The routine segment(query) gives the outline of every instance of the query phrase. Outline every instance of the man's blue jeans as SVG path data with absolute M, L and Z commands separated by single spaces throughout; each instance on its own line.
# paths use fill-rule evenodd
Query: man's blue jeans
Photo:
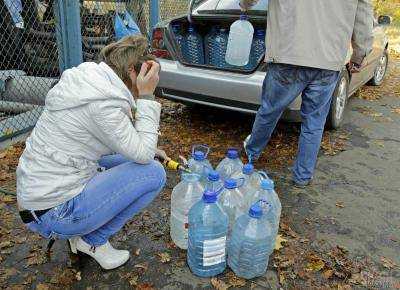
M 251 160 L 257 160 L 268 143 L 277 123 L 285 109 L 301 94 L 302 98 L 301 113 L 302 120 L 301 133 L 299 142 L 297 159 L 293 168 L 293 178 L 296 183 L 302 183 L 310 181 L 313 177 L 325 124 L 330 108 L 332 97 L 334 91 L 338 80 L 339 72 L 320 69 L 273 63 L 269 65 L 263 85 L 262 102 L 256 117 L 253 127 L 250 140 L 247 144 L 246 149 L 248 156 Z
M 155 161 L 147 165 L 141 165 L 128 160 L 120 155 L 110 155 L 104 157 L 99 161 L 99 165 L 107 170 L 94 176 L 79 195 L 63 204 L 52 209 L 39 218 L 38 222 L 33 222 L 28 225 L 29 228 L 47 238 L 53 237 L 63 239 L 68 239 L 75 236 L 79 236 L 90 245 L 97 246 L 105 244 L 109 238 L 120 230 L 128 220 L 148 206 L 163 188 L 166 181 L 165 171 L 161 164 Z

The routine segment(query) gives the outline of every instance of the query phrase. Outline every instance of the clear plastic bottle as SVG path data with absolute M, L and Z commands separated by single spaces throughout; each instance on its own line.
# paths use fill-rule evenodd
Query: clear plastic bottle
M 213 26 L 209 32 L 205 37 L 204 39 L 205 49 L 205 63 L 211 65 L 212 65 L 213 61 L 213 56 L 211 52 L 213 48 L 213 46 L 215 42 L 215 37 L 219 30 L 219 26 Z
M 220 180 L 220 177 L 218 172 L 214 170 L 213 170 L 209 172 L 206 185 L 205 188 L 206 190 L 210 190 L 215 192 L 219 192 L 224 187 L 224 183 Z
M 201 177 L 201 181 L 204 186 L 205 186 L 209 172 L 213 170 L 213 168 L 211 164 L 207 158 L 208 155 L 210 150 L 208 146 L 204 145 L 195 145 L 192 149 L 192 156 L 189 160 L 188 162 L 188 166 L 189 170 L 193 173 L 199 174 Z
M 204 45 L 202 36 L 196 31 L 195 27 L 191 25 L 188 29 L 188 32 L 186 36 L 186 56 L 185 60 L 190 63 L 193 64 L 204 64 Z
M 250 279 L 261 276 L 266 272 L 268 264 L 271 245 L 272 247 L 272 226 L 263 218 L 263 211 L 259 204 L 255 204 L 250 209 L 248 213 L 240 216 L 234 226 L 228 248 L 228 264 L 237 276 L 247 279 Z
M 188 245 L 188 216 L 190 208 L 197 202 L 201 199 L 204 191 L 204 188 L 200 181 L 200 176 L 197 174 L 188 174 L 184 173 L 186 174 L 182 174 L 182 181 L 176 185 L 172 192 L 171 201 L 170 233 L 171 238 L 178 247 L 182 249 L 187 249 Z
M 182 57 L 186 58 L 187 51 L 185 47 L 186 43 L 185 38 L 182 32 L 182 28 L 180 24 L 173 24 L 172 26 L 172 30 L 174 34 L 175 38 L 175 39 L 180 50 L 182 55 Z
M 240 184 L 239 185 L 237 180 L 233 179 L 227 179 L 224 184 L 224 188 L 221 193 L 219 199 L 219 203 L 221 207 L 227 215 L 229 219 L 229 223 L 228 240 L 232 228 L 237 218 L 241 215 L 246 212 L 246 206 L 244 198 L 243 193 L 240 188 L 243 185 L 244 181 L 243 179 L 239 180 Z
M 244 186 L 250 186 L 256 190 L 260 187 L 260 184 L 262 180 L 262 176 L 256 171 L 253 164 L 249 163 L 243 165 L 242 171 L 237 173 L 232 176 L 232 178 L 236 179 L 243 178 L 245 179 L 245 183 Z
M 252 25 L 248 20 L 247 15 L 241 15 L 239 20 L 235 21 L 231 26 L 230 31 L 228 43 L 226 55 L 226 63 L 236 66 L 244 66 L 248 64 L 251 50 L 253 37 L 254 33 L 254 29 Z
M 265 35 L 266 33 L 264 29 L 263 29 L 257 28 L 259 29 L 256 29 L 252 43 L 252 47 L 251 50 L 249 63 L 243 68 L 246 70 L 253 70 L 258 66 L 260 59 L 264 54 L 266 49 L 265 42 Z
M 226 267 L 226 244 L 228 228 L 228 218 L 216 201 L 218 198 L 216 193 L 212 191 L 205 191 L 203 198 L 192 207 L 189 213 L 189 239 L 187 255 L 187 259 L 190 270 L 196 275 L 202 277 L 210 277 L 215 276 L 223 272 Z
M 216 169 L 219 173 L 222 180 L 225 180 L 242 171 L 243 164 L 239 157 L 239 152 L 235 149 L 232 148 L 227 150 L 226 156 L 219 164 Z
M 228 66 L 225 59 L 228 41 L 228 30 L 225 28 L 221 28 L 214 36 L 212 45 L 210 47 L 210 65 L 212 65 L 219 68 L 227 68 Z
M 261 201 L 265 202 L 271 205 L 272 209 L 271 210 L 274 216 L 274 232 L 276 235 L 279 229 L 279 225 L 281 213 L 281 204 L 278 196 L 274 189 L 274 183 L 271 179 L 267 178 L 262 180 L 260 185 L 260 189 L 254 192 L 254 194 L 247 199 L 247 206 L 251 206 L 255 203 Z

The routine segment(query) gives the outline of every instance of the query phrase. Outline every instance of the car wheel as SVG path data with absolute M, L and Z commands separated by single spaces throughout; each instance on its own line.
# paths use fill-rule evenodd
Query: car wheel
M 347 71 L 342 71 L 340 74 L 338 83 L 334 92 L 332 100 L 331 108 L 328 116 L 327 123 L 328 128 L 333 129 L 337 129 L 341 126 L 343 121 L 345 108 L 347 103 L 348 96 L 349 80 L 349 76 Z
M 387 71 L 388 63 L 389 58 L 387 50 L 385 50 L 381 57 L 375 70 L 373 78 L 369 81 L 369 84 L 374 86 L 378 86 L 381 85 L 385 77 Z

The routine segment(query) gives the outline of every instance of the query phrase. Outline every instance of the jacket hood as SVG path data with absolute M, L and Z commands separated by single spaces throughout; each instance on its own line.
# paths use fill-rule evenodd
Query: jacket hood
M 96 101 L 115 99 L 127 101 L 132 108 L 136 106 L 132 95 L 124 83 L 110 67 L 106 63 L 102 62 L 99 64 L 92 62 L 87 62 L 65 71 L 62 75 L 60 80 L 56 86 L 50 90 L 46 98 L 45 104 L 47 109 L 51 111 L 56 111 L 74 108 Z

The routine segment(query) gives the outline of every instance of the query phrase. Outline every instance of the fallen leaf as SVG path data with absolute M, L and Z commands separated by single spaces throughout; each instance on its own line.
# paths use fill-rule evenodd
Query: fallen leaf
M 46 284 L 40 283 L 36 285 L 36 290 L 48 290 L 51 288 Z
M 350 290 L 352 289 L 350 285 L 344 284 L 338 284 L 338 290 Z
M 229 272 L 226 276 L 228 280 L 228 283 L 230 287 L 244 287 L 246 284 L 246 280 L 242 278 L 236 276 L 233 272 Z
M 400 114 L 400 108 L 394 108 L 393 110 L 392 108 L 392 113 Z
M 10 241 L 3 241 L 5 242 L 1 242 L 0 245 L 0 249 L 8 248 L 13 246 L 13 243 Z
M 137 256 L 139 256 L 141 251 L 141 250 L 142 249 L 138 248 L 134 251 L 134 255 Z
M 145 270 L 146 272 L 148 268 L 148 264 L 146 263 L 141 263 L 143 264 L 138 264 L 134 265 L 134 268 L 141 269 L 145 272 Z
M 132 276 L 131 276 L 128 281 L 128 283 L 132 286 L 137 286 L 139 277 L 136 275 Z
M 214 278 L 211 279 L 211 283 L 213 287 L 217 290 L 227 290 L 229 287 L 225 282 L 214 277 Z
M 284 285 L 286 279 L 284 274 L 282 271 L 279 275 L 279 279 L 280 285 Z
M 157 255 L 159 256 L 160 260 L 162 263 L 166 263 L 170 262 L 171 258 L 169 253 L 163 252 L 165 253 L 158 253 Z
M 329 279 L 333 276 L 334 272 L 334 271 L 330 269 L 328 270 L 327 270 L 323 272 L 323 276 L 325 279 Z
M 343 202 L 337 202 L 336 205 L 337 206 L 335 207 L 344 208 L 344 206 Z
M 397 267 L 396 263 L 390 259 L 382 256 L 380 259 L 381 262 L 384 267 L 388 269 L 393 269 Z
M 277 235 L 275 243 L 275 250 L 279 251 L 280 249 L 284 247 L 283 244 L 284 243 L 288 241 L 281 236 L 283 235 L 278 234 L 280 235 Z
M 309 261 L 306 268 L 306 271 L 313 272 L 317 272 L 321 270 L 325 267 L 325 263 L 321 258 L 314 254 L 311 254 L 308 258 Z
M 2 197 L 1 200 L 2 202 L 7 203 L 15 203 L 16 201 L 16 197 L 10 195 L 6 195 Z
M 154 289 L 153 284 L 146 282 L 144 283 L 138 284 L 136 287 L 137 290 L 154 290 L 155 288 Z

